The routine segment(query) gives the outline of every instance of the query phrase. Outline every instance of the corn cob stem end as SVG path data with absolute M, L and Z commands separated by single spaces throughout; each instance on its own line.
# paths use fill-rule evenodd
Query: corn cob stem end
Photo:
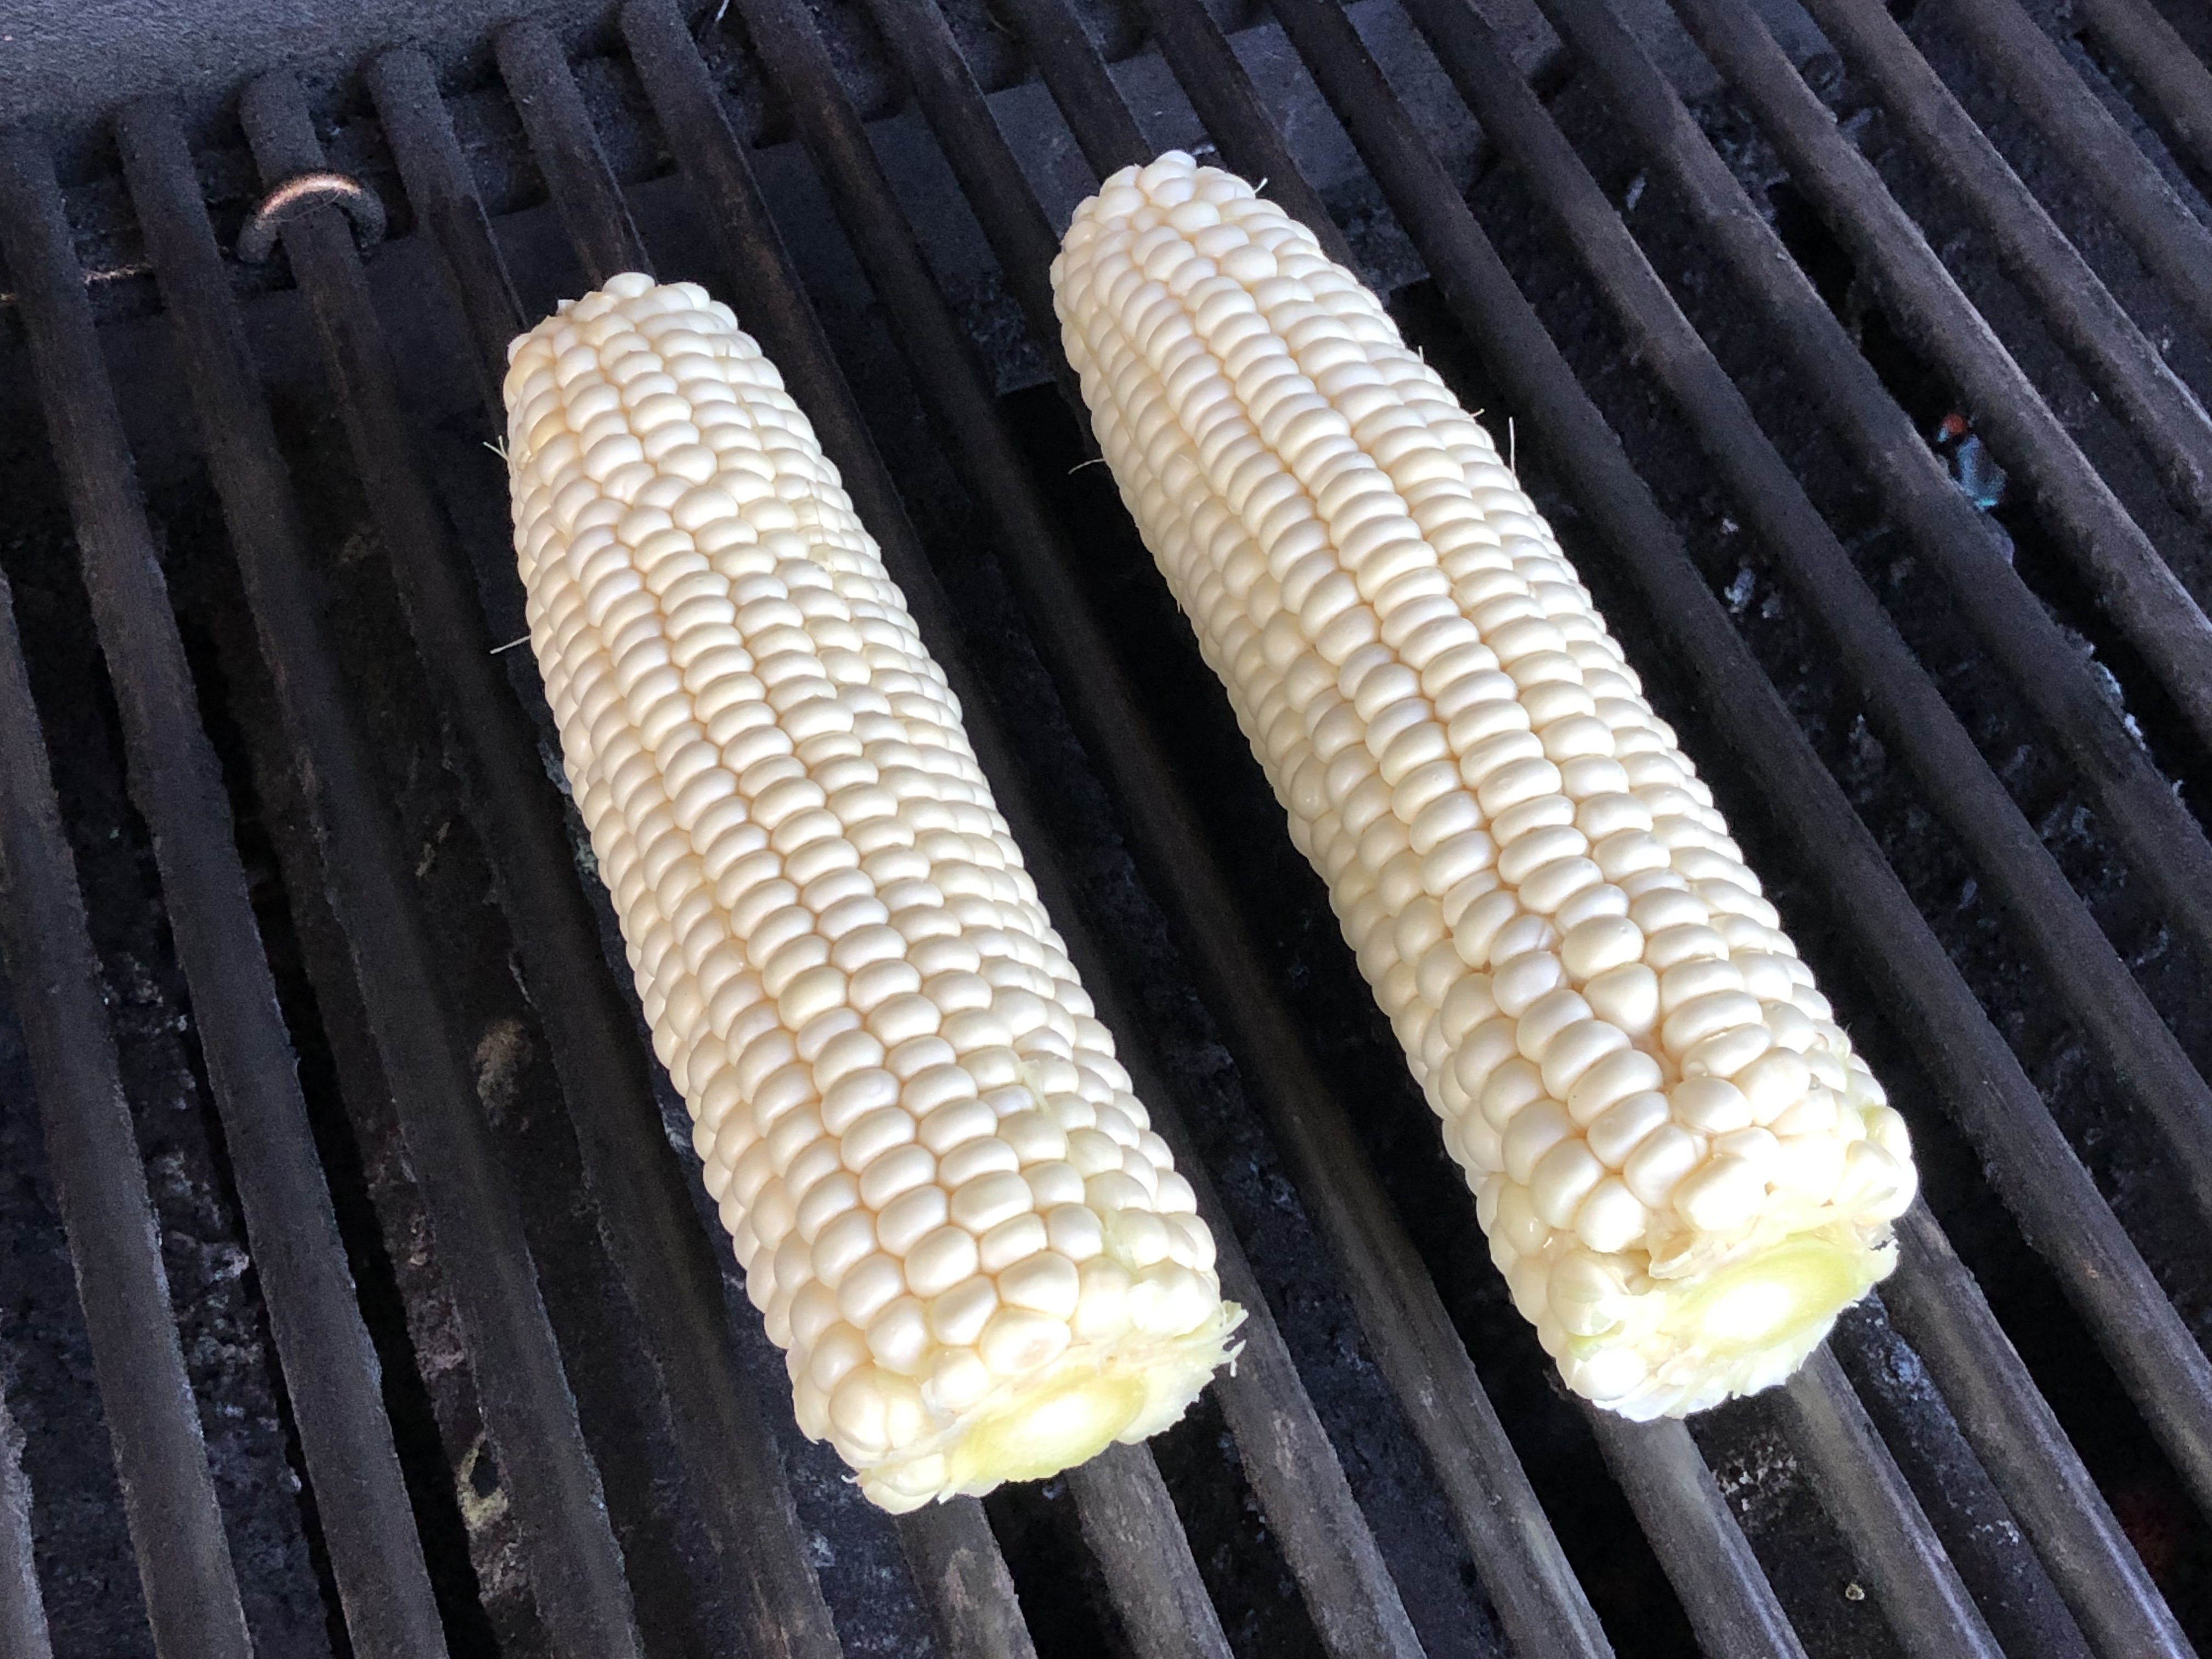
M 1040 1372 L 1031 1373 L 970 1409 L 935 1440 L 902 1451 L 896 1459 L 860 1469 L 861 1490 L 878 1505 L 896 1514 L 957 1495 L 981 1495 L 1006 1482 L 1043 1479 L 1091 1460 L 1112 1443 L 1138 1443 L 1179 1420 L 1218 1367 L 1234 1361 L 1238 1346 L 1231 1337 L 1245 1316 L 1234 1304 L 1222 1304 L 1218 1316 L 1193 1332 L 1166 1339 L 1131 1334 L 1112 1343 L 1079 1345 Z
M 1838 1316 L 1886 1277 L 1894 1263 L 1893 1249 L 1869 1245 L 1857 1229 L 1841 1227 L 1785 1237 L 1659 1299 L 1653 1346 L 1670 1352 L 1670 1358 L 1627 1400 L 1605 1401 L 1601 1354 L 1619 1344 L 1620 1337 L 1570 1339 L 1563 1368 L 1608 1408 L 1635 1419 L 1685 1416 L 1735 1395 L 1753 1393 L 1786 1380 L 1828 1334 Z M 1667 1387 L 1677 1374 L 1695 1384 L 1686 1389 Z M 1577 1376 L 1590 1360 L 1589 1376 Z

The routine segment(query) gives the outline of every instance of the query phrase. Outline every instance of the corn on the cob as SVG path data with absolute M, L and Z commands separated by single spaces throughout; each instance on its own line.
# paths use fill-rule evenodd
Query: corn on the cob
M 1052 274 L 1065 342 L 1115 479 L 1271 782 L 1471 1186 L 1495 1261 L 1571 1388 L 1628 1417 L 1680 1414 L 1782 1380 L 1892 1263 L 1887 1228 L 1916 1190 L 1905 1124 L 1850 1047 L 1668 727 L 1656 716 L 1551 534 L 1492 444 L 1355 278 L 1325 258 L 1312 234 L 1236 178 L 1174 153 L 1116 175 L 1077 211 Z
M 532 642 L 560 730 L 568 776 L 614 901 L 656 1049 L 690 1109 L 707 1179 L 771 1338 L 785 1349 L 801 1428 L 833 1442 L 872 1500 L 890 1510 L 1052 1472 L 1175 1420 L 1222 1360 L 1239 1311 L 1220 1300 L 1212 1239 L 1048 920 L 964 736 L 957 704 L 805 418 L 731 312 L 696 288 L 622 275 L 514 342 L 506 384 L 514 512 Z

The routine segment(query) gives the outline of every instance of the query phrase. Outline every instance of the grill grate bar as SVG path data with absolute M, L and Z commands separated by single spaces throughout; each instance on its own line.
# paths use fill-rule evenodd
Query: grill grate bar
M 25 1440 L 3 1398 L 0 1396 L 0 1652 L 13 1659 L 52 1659 L 51 1637 L 35 1562 L 32 1519 L 32 1494 L 20 1461 Z
M 970 1498 L 930 1505 L 896 1521 L 902 1550 L 918 1588 L 931 1607 L 944 1651 L 960 1659 L 1037 1659 L 1006 1564 L 981 1503 Z
M 1079 147 L 1097 178 L 1103 179 L 1124 165 L 1149 159 L 1151 147 L 1076 11 L 1055 0 L 1008 0 L 1007 9 L 1023 43 L 1065 116 Z
M 764 1419 L 732 1350 L 719 1268 L 690 1203 L 686 1176 L 669 1147 L 635 1026 L 601 951 L 596 923 L 574 872 L 556 794 L 544 775 L 524 711 L 503 680 L 461 555 L 428 488 L 400 398 L 393 365 L 347 222 L 327 209 L 287 222 L 283 234 L 291 267 L 313 315 L 370 507 L 392 561 L 408 623 L 439 708 L 466 808 L 491 867 L 523 961 L 526 985 L 542 1012 L 601 1231 L 657 1365 L 692 1498 L 726 1571 L 741 1584 L 752 1653 L 834 1656 L 837 1645 Z M 241 112 L 266 184 L 327 165 L 295 78 L 279 71 L 249 88 Z
M 2025 1533 L 2087 1638 L 2104 1659 L 2194 1659 L 2194 1650 L 1969 1273 L 1923 1206 L 1901 1218 L 1899 1267 L 1880 1292 L 1892 1322 L 1927 1366 L 1974 1453 Z
M 495 42 L 501 75 L 523 120 L 532 153 L 543 172 L 567 236 L 595 288 L 627 270 L 651 274 L 650 259 L 603 153 L 580 90 L 558 43 L 542 24 L 527 20 L 508 27 Z
M 1859 264 L 1877 273 L 1899 325 L 1961 393 L 2002 460 L 2036 483 L 2040 507 L 2105 609 L 2142 654 L 2201 743 L 2212 746 L 2212 625 L 2095 471 L 1864 158 L 1844 140 L 1828 112 L 1744 0 L 1682 0 L 1677 9 L 1686 27 L 1760 120 L 1800 182 Z M 1814 9 L 1824 23 L 1832 23 L 1842 9 L 1816 0 Z M 1841 40 L 1856 33 L 1838 23 Z
M 2212 230 L 2194 215 L 2014 0 L 1948 0 L 1946 15 L 1972 42 L 2045 137 L 2064 156 L 2144 262 L 2186 309 L 2202 338 L 2212 342 Z
M 47 1152 L 149 1621 L 161 1659 L 251 1659 L 251 1643 L 172 1310 L 156 1229 L 77 879 L 21 648 L 10 588 L 0 577 L 0 938 L 44 1123 Z
M 471 356 L 495 430 L 504 423 L 502 384 L 507 343 L 525 328 L 524 316 L 428 58 L 413 49 L 398 48 L 379 56 L 368 68 L 366 82 L 411 207 L 440 252 L 440 264 L 457 301 L 455 310 L 469 336 Z
M 1849 1537 L 1855 1559 L 1882 1603 L 1889 1625 L 1911 1659 L 2004 1659 L 2001 1650 L 1837 1361 L 1825 1346 L 1778 1394 L 1778 1408 L 1796 1452 L 1811 1471 L 1823 1503 Z
M 1811 10 L 1822 30 L 1898 120 L 1923 164 L 1951 188 L 2004 258 L 2008 273 L 2032 295 L 2043 319 L 2163 474 L 2172 497 L 2200 523 L 2212 520 L 2212 424 L 2194 393 L 2177 377 L 1895 21 L 1885 11 L 1847 0 L 1814 0 Z M 1993 342 L 1954 321 L 1929 333 L 1956 338 L 1962 352 L 1986 356 Z M 2057 425 L 2038 400 L 2025 406 L 2027 422 L 2051 429 L 2036 442 L 2047 446 Z M 2009 440 L 2001 422 L 1984 414 L 1981 424 L 2001 447 Z M 2059 450 L 2054 459 L 2088 477 L 2087 462 Z M 1910 244 L 1899 243 L 1907 258 L 1917 258 Z M 1963 295 L 1946 307 L 1955 313 Z
M 2081 17 L 2150 97 L 2179 149 L 2207 174 L 2212 174 L 2212 72 L 2195 55 L 2171 25 L 2143 0 L 2078 0 Z
M 1587 0 L 1538 0 L 1601 86 L 1608 104 L 1656 161 L 1684 209 L 1767 319 L 1772 342 L 1795 367 L 1811 401 L 1954 595 L 1963 618 L 2081 775 L 2112 830 L 2172 918 L 2199 949 L 2212 951 L 2212 846 L 2125 726 L 2058 627 L 2006 562 L 1989 525 L 1958 489 L 1737 183 L 1669 84 L 1612 8 Z M 1767 61 L 1790 89 L 1812 141 L 1834 137 L 1833 123 L 1777 50 Z M 1741 43 L 1729 27 L 1708 30 L 1702 43 L 1725 73 Z
M 127 179 L 191 386 L 207 461 L 222 505 L 315 831 L 325 886 L 353 956 L 356 977 L 433 1231 L 440 1276 L 450 1290 L 470 1341 L 487 1431 L 534 1546 L 532 1591 L 556 1650 L 606 1659 L 640 1652 L 621 1560 L 535 1275 L 519 1213 L 455 1043 L 422 928 L 356 715 L 346 702 L 321 617 L 283 460 L 177 118 L 165 104 L 137 103 L 118 122 Z
M 941 10 L 932 0 L 867 0 L 867 11 L 916 100 L 963 193 L 981 220 L 1006 281 L 1073 410 L 1083 410 L 1080 387 L 1064 356 L 1053 348 L 1057 331 L 1049 273 L 1060 243 L 995 122 Z
M 1083 1534 L 1106 1579 L 1116 1604 L 1124 1608 L 1154 1602 L 1156 1609 L 1142 1619 L 1125 1620 L 1125 1632 L 1136 1659 L 1231 1659 L 1232 1650 L 1196 1576 L 1178 1577 L 1164 1585 L 1158 1581 L 1156 1539 L 1181 1528 L 1152 1457 L 1143 1448 L 1115 1446 L 1066 1475 L 1078 1500 Z
M 15 279 L 50 439 L 68 490 L 88 590 L 124 728 L 132 798 L 150 828 L 172 927 L 190 985 L 204 1053 L 309 1474 L 347 1501 L 325 1506 L 322 1528 L 356 1653 L 396 1658 L 443 1652 L 442 1632 L 380 1389 L 380 1366 L 359 1310 L 276 994 L 258 933 L 216 752 L 197 715 L 191 678 L 133 477 L 131 459 L 100 351 L 50 158 L 21 136 L 0 148 L 0 238 Z
M 1905 1334 L 1878 1293 L 1839 1319 L 1826 1349 L 1866 1412 L 1863 1414 L 1889 1448 L 1949 1561 L 2002 1652 L 2015 1659 L 2094 1659 L 2094 1651 L 2033 1548 L 2034 1539 L 2016 1522 L 1934 1385 L 1935 1373 L 1900 1337 Z M 1882 1595 L 1880 1578 L 1861 1568 L 1871 1600 Z M 1929 1419 L 1941 1414 L 1932 1436 Z
M 1626 1497 L 1672 1584 L 1706 1659 L 1805 1659 L 1805 1649 L 1772 1591 L 1696 1442 L 1680 1424 L 1632 1425 L 1610 1413 L 1591 1408 L 1586 1413 L 1610 1471 Z
M 1029 615 L 1070 613 L 1079 606 L 1067 553 L 883 175 L 817 35 L 799 9 L 772 0 L 739 6 L 766 65 L 789 100 L 805 143 L 823 173 L 854 250 L 891 319 L 923 398 L 951 434 L 953 460 L 999 529 L 1003 567 Z M 1338 1652 L 1373 1654 L 1418 1648 L 1399 1596 L 1233 1235 L 1205 1193 L 1199 1164 L 1165 1090 L 1150 1088 L 1158 1128 L 1201 1189 L 1201 1210 L 1215 1230 L 1224 1291 L 1248 1308 L 1245 1362 L 1218 1384 L 1222 1407 L 1244 1452 L 1244 1468 L 1324 1641 Z M 1067 651 L 1097 667 L 1086 689 L 1109 683 L 1111 657 L 1094 629 L 1066 640 Z M 1094 726 L 1110 722 L 1089 699 L 1071 699 L 1069 711 L 1095 755 Z M 1125 803 L 1148 798 L 1140 780 L 1118 778 Z M 1131 708 L 1125 685 L 1112 704 L 1120 712 Z

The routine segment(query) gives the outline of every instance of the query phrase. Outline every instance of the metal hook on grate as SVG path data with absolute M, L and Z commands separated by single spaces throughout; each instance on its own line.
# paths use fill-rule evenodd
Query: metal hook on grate
M 337 206 L 352 220 L 356 241 L 364 250 L 383 239 L 388 222 L 386 209 L 377 193 L 349 174 L 325 170 L 301 173 L 277 184 L 264 195 L 238 234 L 234 250 L 241 261 L 257 265 L 266 262 L 284 225 L 321 206 Z

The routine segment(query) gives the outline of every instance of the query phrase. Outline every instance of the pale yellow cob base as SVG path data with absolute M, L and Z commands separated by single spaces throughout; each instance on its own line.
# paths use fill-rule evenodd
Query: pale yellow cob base
M 860 1472 L 862 1491 L 880 1507 L 899 1514 L 933 1499 L 986 1493 L 1005 1482 L 1043 1479 L 1086 1462 L 1113 1443 L 1139 1443 L 1179 1421 L 1216 1370 L 1235 1360 L 1231 1335 L 1243 1316 L 1237 1304 L 1224 1304 L 1218 1317 L 1196 1332 L 1162 1340 L 1133 1334 L 1109 1343 L 1079 1346 L 1042 1370 L 999 1389 L 945 1431 Z
M 1774 1241 L 1755 1248 L 1737 1247 L 1692 1279 L 1639 1278 L 1626 1287 L 1618 1326 L 1598 1336 L 1568 1336 L 1559 1363 L 1585 1393 L 1635 1420 L 1682 1416 L 1779 1383 L 1791 1376 L 1826 1336 L 1838 1316 L 1885 1278 L 1895 1265 L 1889 1244 L 1869 1245 L 1859 1226 L 1840 1223 L 1813 1232 L 1782 1232 Z M 1632 1395 L 1608 1401 L 1604 1395 L 1613 1354 L 1638 1353 L 1644 1382 Z

